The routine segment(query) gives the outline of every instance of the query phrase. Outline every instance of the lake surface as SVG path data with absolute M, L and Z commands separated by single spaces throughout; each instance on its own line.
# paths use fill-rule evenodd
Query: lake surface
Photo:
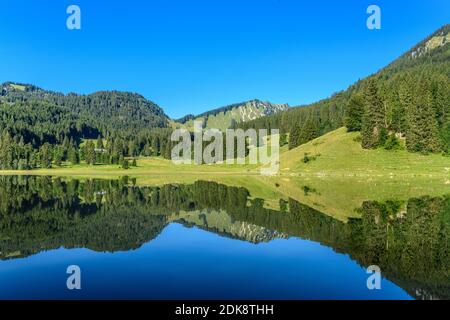
M 188 184 L 170 184 L 158 186 L 137 186 L 127 179 L 115 180 L 72 180 L 43 177 L 0 177 L 0 299 L 9 299 L 284 299 L 450 299 L 449 267 L 450 263 L 450 196 L 424 197 L 381 202 L 365 201 L 358 210 L 360 216 L 341 221 L 291 198 L 279 200 L 277 208 L 267 205 L 268 199 L 254 198 L 247 189 L 213 182 L 199 181 Z M 379 266 L 382 274 L 381 289 L 368 290 L 366 268 L 371 265 Z M 68 277 L 67 266 L 78 265 L 81 271 L 81 290 L 68 290 L 66 283 Z

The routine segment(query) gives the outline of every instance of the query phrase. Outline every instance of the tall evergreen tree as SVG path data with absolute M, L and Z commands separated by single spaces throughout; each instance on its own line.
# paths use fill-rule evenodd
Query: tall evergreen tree
M 39 156 L 40 166 L 43 168 L 51 168 L 52 164 L 53 158 L 52 146 L 48 143 L 46 143 L 42 145 L 39 151 Z
M 96 144 L 96 148 L 99 149 L 104 149 L 104 145 L 103 140 L 101 137 L 102 136 L 98 136 Z
M 300 145 L 308 142 L 314 139 L 318 136 L 318 130 L 317 125 L 313 118 L 312 117 L 308 118 L 302 127 L 300 131 L 299 139 L 298 141 L 298 145 Z
M 385 110 L 382 102 L 379 96 L 377 87 L 375 79 L 370 79 L 367 83 L 364 92 L 364 98 L 365 102 L 364 113 L 362 119 L 362 146 L 365 148 L 374 148 L 380 145 L 380 137 L 385 136 L 380 134 L 383 132 L 381 131 L 386 129 L 385 126 Z
M 78 152 L 76 148 L 72 146 L 72 147 L 69 148 L 68 155 L 68 161 L 75 165 L 75 164 L 79 164 L 79 157 Z
M 54 148 L 54 154 L 53 158 L 55 163 L 57 166 L 61 166 L 64 158 L 64 147 L 59 145 Z
M 86 163 L 91 165 L 95 164 L 96 159 L 95 148 L 94 143 L 90 140 L 88 140 L 85 145 L 84 148 L 84 155 Z
M 408 125 L 409 129 L 407 133 L 406 144 L 409 151 L 426 153 L 431 152 L 436 152 L 440 150 L 439 134 L 437 121 L 433 107 L 433 100 L 431 92 L 427 92 L 416 101 L 408 111 Z M 425 81 L 421 83 L 421 90 L 425 90 Z
M 347 126 L 348 131 L 360 131 L 362 124 L 362 118 L 364 110 L 364 102 L 363 97 L 359 94 L 354 94 L 350 99 L 347 105 L 346 111 L 345 124 L 346 128 Z
M 298 146 L 299 145 L 301 130 L 299 126 L 298 125 L 294 125 L 296 126 L 293 126 L 290 132 L 289 141 L 289 149 L 292 149 Z

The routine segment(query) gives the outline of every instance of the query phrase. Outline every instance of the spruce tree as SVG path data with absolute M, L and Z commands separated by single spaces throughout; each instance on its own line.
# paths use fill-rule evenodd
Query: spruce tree
M 95 164 L 96 159 L 95 148 L 94 143 L 90 140 L 88 140 L 85 145 L 84 150 L 84 155 L 86 163 L 91 165 Z
M 316 122 L 313 119 L 311 115 L 306 121 L 302 127 L 300 131 L 300 133 L 298 141 L 298 145 L 300 145 L 308 142 L 314 139 L 318 136 L 318 130 Z
M 51 168 L 52 164 L 53 158 L 52 146 L 48 143 L 44 143 L 40 148 L 39 153 L 40 166 L 43 168 Z
M 433 106 L 433 99 L 430 91 L 426 92 L 426 86 L 425 81 L 420 84 L 419 92 L 420 91 L 416 101 L 408 111 L 408 125 L 409 129 L 406 138 L 406 144 L 409 151 L 426 153 L 433 152 L 437 152 L 441 149 L 439 137 L 438 125 Z
M 56 146 L 54 149 L 54 159 L 55 163 L 57 166 L 61 166 L 64 156 L 64 147 L 62 146 Z
M 376 83 L 374 79 L 370 79 L 367 83 L 364 92 L 364 98 L 365 102 L 364 111 L 362 119 L 362 130 L 361 134 L 362 138 L 362 144 L 363 148 L 374 148 L 380 146 L 380 135 L 384 127 L 385 130 L 385 112 L 382 100 L 379 97 Z
M 100 135 L 99 135 L 97 139 L 96 146 L 97 149 L 104 149 L 104 145 L 103 140 Z
M 68 155 L 68 161 L 74 165 L 79 163 L 79 157 L 78 152 L 76 148 L 72 146 L 72 147 L 69 148 Z
M 301 130 L 299 126 L 297 125 L 295 125 L 291 130 L 289 138 L 289 149 L 292 149 L 298 146 L 299 145 L 300 133 Z
M 364 101 L 361 95 L 355 93 L 349 100 L 347 105 L 345 121 L 345 125 L 349 131 L 361 131 L 362 118 L 364 110 Z

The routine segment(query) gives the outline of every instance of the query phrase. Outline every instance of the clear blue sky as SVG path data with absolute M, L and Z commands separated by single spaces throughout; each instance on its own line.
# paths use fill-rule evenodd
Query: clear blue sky
M 0 0 L 0 82 L 11 81 L 31 83 L 44 88 L 64 92 L 88 93 L 100 90 L 126 90 L 140 93 L 162 106 L 168 115 L 177 118 L 189 113 L 198 113 L 217 107 L 254 98 L 293 105 L 309 103 L 325 97 L 348 86 L 358 79 L 378 70 L 444 24 L 450 23 L 450 0 L 370 0 L 313 1 L 287 0 L 143 0 L 110 1 L 104 0 Z M 371 31 L 366 28 L 366 8 L 371 4 L 380 5 L 382 12 L 382 30 Z M 71 4 L 79 5 L 82 12 L 82 30 L 69 31 L 66 27 L 66 8 Z

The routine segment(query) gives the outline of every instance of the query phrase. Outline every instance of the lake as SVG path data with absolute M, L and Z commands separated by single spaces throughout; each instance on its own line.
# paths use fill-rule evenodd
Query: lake
M 0 299 L 450 299 L 449 267 L 450 263 L 450 194 L 417 196 L 405 199 L 396 198 L 383 201 L 367 199 L 346 216 L 332 215 L 333 209 L 326 201 L 328 191 L 301 185 L 302 199 L 280 197 L 260 198 L 257 194 L 272 194 L 266 190 L 212 181 L 198 181 L 152 185 L 142 184 L 126 177 L 117 180 L 95 179 L 80 179 L 22 176 L 0 176 Z M 69 290 L 67 286 L 67 267 L 79 266 L 81 290 Z M 369 289 L 367 283 L 372 274 L 367 272 L 367 266 L 378 265 L 382 276 L 379 289 Z

